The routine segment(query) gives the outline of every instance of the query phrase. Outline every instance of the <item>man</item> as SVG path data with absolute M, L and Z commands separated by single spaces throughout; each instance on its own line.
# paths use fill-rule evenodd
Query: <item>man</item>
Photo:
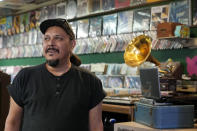
M 79 131 L 103 131 L 102 116 L 102 110 L 101 108 L 102 100 L 105 96 L 102 87 L 101 81 L 92 74 L 72 64 L 70 60 L 78 61 L 72 56 L 72 51 L 75 46 L 75 36 L 68 22 L 64 19 L 50 19 L 41 23 L 40 28 L 41 32 L 44 34 L 43 43 L 43 54 L 46 59 L 46 63 L 37 66 L 25 68 L 18 73 L 13 82 L 8 88 L 8 90 L 11 96 L 9 113 L 5 125 L 5 131 Z

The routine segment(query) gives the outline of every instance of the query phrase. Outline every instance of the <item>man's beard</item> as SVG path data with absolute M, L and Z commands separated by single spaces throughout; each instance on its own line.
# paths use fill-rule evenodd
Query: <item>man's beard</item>
M 59 63 L 59 59 L 55 59 L 57 60 L 46 60 L 46 62 L 49 66 L 54 67 L 56 67 Z

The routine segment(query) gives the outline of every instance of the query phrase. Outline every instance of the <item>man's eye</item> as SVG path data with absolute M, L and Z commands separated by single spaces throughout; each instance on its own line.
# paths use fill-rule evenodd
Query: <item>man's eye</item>
M 44 37 L 44 40 L 47 41 L 50 39 L 48 37 Z
M 63 38 L 61 37 L 55 37 L 56 40 L 63 40 Z

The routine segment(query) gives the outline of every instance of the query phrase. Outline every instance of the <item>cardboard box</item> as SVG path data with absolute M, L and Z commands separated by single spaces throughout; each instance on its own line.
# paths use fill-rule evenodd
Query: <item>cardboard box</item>
M 197 126 L 196 124 L 194 128 L 175 129 L 157 129 L 146 126 L 135 122 L 123 122 L 121 123 L 116 123 L 114 126 L 114 131 L 159 131 L 157 130 L 162 131 L 195 131 L 197 130 Z
M 157 27 L 157 38 L 165 38 L 174 37 L 175 36 L 174 33 L 175 30 L 177 25 L 183 25 L 179 23 L 167 22 L 163 22 L 165 23 L 159 23 Z

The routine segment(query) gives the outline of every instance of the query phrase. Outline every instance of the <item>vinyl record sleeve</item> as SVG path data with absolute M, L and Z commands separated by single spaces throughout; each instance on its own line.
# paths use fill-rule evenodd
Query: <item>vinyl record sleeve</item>
M 22 34 L 25 30 L 25 16 L 24 15 L 26 14 L 21 14 L 20 17 L 20 31 Z
M 117 14 L 110 14 L 112 15 L 107 15 L 103 16 L 103 35 L 112 35 L 116 34 L 117 19 Z
M 99 17 L 90 18 L 89 21 L 90 19 L 90 25 L 89 36 L 92 37 L 101 36 L 102 21 L 102 17 L 99 16 Z
M 56 18 L 64 18 L 65 19 L 67 17 L 66 12 L 66 7 L 67 3 L 65 2 L 66 1 L 62 2 L 56 5 Z
M 125 76 L 125 80 L 124 85 L 125 88 L 135 89 L 139 89 L 140 91 L 141 87 L 141 82 L 139 76 Z
M 20 16 L 18 15 L 16 16 L 14 16 L 14 24 L 13 22 L 15 31 L 16 34 L 20 33 Z
M 115 1 L 113 0 L 102 0 L 102 9 L 105 10 L 109 10 L 114 9 L 115 5 Z
M 8 16 L 7 18 L 6 16 L 6 27 L 7 33 L 8 35 L 12 35 L 12 28 L 13 24 L 12 26 L 13 22 L 12 24 L 13 20 L 12 19 L 13 17 L 12 16 Z
M 47 13 L 47 15 L 48 19 L 52 19 L 56 18 L 56 5 L 51 5 L 46 7 Z
M 194 26 L 197 25 L 197 1 L 195 0 L 191 1 L 194 3 L 192 3 L 192 7 L 193 19 L 193 24 Z
M 3 38 L 4 37 L 0 36 L 0 48 L 3 48 Z
M 88 4 L 88 0 L 78 0 L 77 3 L 77 15 L 78 17 L 83 16 L 89 14 L 88 7 L 89 9 Z
M 170 16 L 169 20 L 170 22 L 174 22 L 188 25 L 191 25 L 191 13 L 190 8 L 191 10 L 190 6 L 191 8 L 191 1 L 189 0 L 185 0 L 181 1 L 174 1 L 170 3 Z
M 150 26 L 151 12 L 150 8 L 143 8 L 145 9 L 134 10 L 134 14 L 133 18 L 134 16 L 133 20 L 134 18 L 133 27 L 133 31 L 142 31 L 149 30 L 150 28 Z
M 130 0 L 115 0 L 115 8 L 122 8 L 130 6 Z
M 35 15 L 36 17 L 36 12 L 35 11 L 31 11 L 30 14 L 30 30 L 34 28 L 36 28 L 36 18 Z
M 75 35 L 75 38 L 77 38 L 77 21 L 72 21 L 74 22 L 69 22 L 70 25 Z
M 124 12 L 119 12 L 118 15 L 118 24 L 117 33 L 119 34 L 123 33 L 127 33 L 132 32 L 133 17 L 133 11 L 122 11 Z
M 157 29 L 157 25 L 160 23 L 167 22 L 169 21 L 169 5 L 161 5 L 163 6 L 152 7 L 151 10 L 151 30 L 155 30 Z
M 48 12 L 47 7 L 43 7 L 42 9 L 41 7 L 41 14 L 39 22 L 40 23 L 45 20 L 48 19 Z
M 130 6 L 134 6 L 146 3 L 146 0 L 130 0 Z
M 102 8 L 101 9 L 102 4 L 102 0 L 89 0 L 89 12 L 100 12 Z
M 78 23 L 77 37 L 78 38 L 84 38 L 88 37 L 89 25 L 89 19 L 82 19 L 84 20 L 79 20 Z
M 67 19 L 71 19 L 76 17 L 77 13 L 77 4 L 76 0 L 69 0 L 66 7 L 67 17 Z
M 109 76 L 108 81 L 108 87 L 111 88 L 123 88 L 124 86 L 124 77 L 122 76 Z

